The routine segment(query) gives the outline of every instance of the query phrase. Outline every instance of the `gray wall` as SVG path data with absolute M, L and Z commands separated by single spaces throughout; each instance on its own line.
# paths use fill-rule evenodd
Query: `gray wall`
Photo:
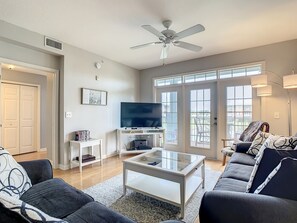
M 266 70 L 274 73 L 280 76 L 290 74 L 292 69 L 297 70 L 297 40 L 292 40 L 284 42 L 248 49 L 221 54 L 172 64 L 167 65 L 144 70 L 140 71 L 140 95 L 141 101 L 153 101 L 153 78 L 196 71 L 218 68 L 255 62 L 264 61 L 266 65 Z M 273 86 L 273 96 L 262 98 L 261 114 L 260 115 L 262 119 L 268 121 L 271 126 L 271 132 L 277 134 L 288 135 L 288 120 L 287 97 L 286 91 L 281 86 Z M 293 134 L 297 132 L 297 88 L 290 91 L 292 102 L 292 116 Z M 223 129 L 218 129 L 218 147 L 221 146 L 220 140 L 223 136 Z M 279 112 L 280 118 L 276 120 L 273 116 L 275 111 Z M 219 107 L 217 112 L 220 113 L 220 109 L 225 109 Z M 218 92 L 219 97 L 222 92 Z
M 139 100 L 139 71 L 105 58 L 64 43 L 62 51 L 53 50 L 44 46 L 44 36 L 40 34 L 32 32 L 5 22 L 0 21 L 0 57 L 60 70 L 59 85 L 59 163 L 61 168 L 68 168 L 69 140 L 73 138 L 73 131 L 84 129 L 90 129 L 92 137 L 103 138 L 103 154 L 108 156 L 116 152 L 116 144 L 115 129 L 119 127 L 120 101 L 132 101 Z M 108 106 L 103 106 L 81 105 L 80 97 L 81 99 L 80 90 L 83 87 L 108 91 Z M 102 68 L 98 71 L 94 66 L 94 62 L 104 61 Z M 72 118 L 66 119 L 64 115 L 66 111 L 72 112 Z M 99 75 L 99 80 L 95 81 L 95 75 Z
M 3 69 L 2 72 L 2 80 L 7 81 L 9 81 L 21 83 L 26 83 L 31 84 L 40 85 L 40 131 L 41 129 L 40 138 L 40 144 L 41 148 L 46 148 L 46 119 L 47 115 L 46 112 L 46 108 L 47 100 L 46 102 L 47 94 L 47 77 L 45 76 L 28 73 L 13 70 Z

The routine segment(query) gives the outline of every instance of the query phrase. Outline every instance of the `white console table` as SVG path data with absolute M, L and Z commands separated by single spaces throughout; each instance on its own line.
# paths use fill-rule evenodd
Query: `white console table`
M 162 148 L 164 147 L 165 137 L 165 129 L 161 128 L 139 128 L 135 129 L 127 128 L 119 128 L 121 129 L 117 129 L 117 151 L 119 155 L 119 157 L 124 154 L 137 154 L 141 153 L 148 152 L 148 150 L 127 150 L 127 149 L 123 143 L 125 137 L 144 137 L 152 136 L 153 138 L 152 143 L 152 147 Z
M 93 164 L 99 162 L 102 166 L 102 139 L 91 139 L 87 141 L 73 141 L 75 140 L 70 141 L 70 168 L 73 168 L 73 165 L 77 166 L 78 164 L 80 172 L 82 172 L 82 167 L 88 165 Z M 94 155 L 94 147 L 97 146 L 99 154 L 100 157 L 97 156 L 95 160 L 89 161 L 83 163 L 82 161 L 83 149 L 87 148 L 87 149 L 91 148 L 91 155 Z M 74 156 L 73 158 L 74 150 L 78 149 L 78 161 L 77 161 Z

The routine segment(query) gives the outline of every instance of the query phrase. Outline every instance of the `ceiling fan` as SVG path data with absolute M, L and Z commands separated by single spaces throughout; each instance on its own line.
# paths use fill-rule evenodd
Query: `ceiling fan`
M 200 24 L 198 24 L 194 26 L 177 33 L 173 30 L 170 30 L 169 27 L 171 26 L 172 22 L 171 20 L 164 20 L 162 23 L 166 29 L 160 32 L 156 29 L 150 25 L 142 25 L 141 27 L 158 37 L 159 41 L 153 42 L 148 43 L 130 47 L 130 49 L 137 49 L 148 46 L 161 44 L 162 45 L 162 49 L 160 59 L 164 59 L 168 57 L 168 52 L 170 44 L 172 43 L 172 45 L 192 51 L 196 52 L 201 51 L 202 47 L 192 44 L 186 42 L 180 41 L 179 40 L 188 36 L 204 31 L 206 29 Z

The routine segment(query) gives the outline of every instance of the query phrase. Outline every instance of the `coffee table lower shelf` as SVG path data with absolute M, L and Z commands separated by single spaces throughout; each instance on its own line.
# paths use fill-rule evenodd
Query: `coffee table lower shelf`
M 181 202 L 180 189 L 180 184 L 175 182 L 155 177 L 137 173 L 134 173 L 140 175 L 130 180 L 127 180 L 126 187 L 127 188 L 157 199 L 174 205 L 180 207 L 182 206 Z M 202 178 L 196 175 L 192 175 L 187 179 L 186 184 L 185 205 L 189 201 L 191 197 L 197 189 L 202 183 Z

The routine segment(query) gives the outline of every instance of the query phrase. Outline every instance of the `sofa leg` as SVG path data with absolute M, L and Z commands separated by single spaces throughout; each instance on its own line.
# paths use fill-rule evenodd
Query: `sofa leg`
M 225 166 L 226 160 L 226 155 L 224 155 L 223 158 L 222 166 Z

